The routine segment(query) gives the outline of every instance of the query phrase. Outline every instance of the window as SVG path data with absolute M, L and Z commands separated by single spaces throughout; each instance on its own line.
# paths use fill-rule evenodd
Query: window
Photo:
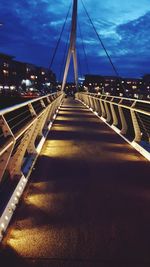
M 8 76 L 9 72 L 10 71 L 4 70 L 3 71 L 4 75 Z
M 4 61 L 4 65 L 3 63 L 4 67 L 7 67 L 8 69 L 9 65 L 9 64 L 5 62 Z

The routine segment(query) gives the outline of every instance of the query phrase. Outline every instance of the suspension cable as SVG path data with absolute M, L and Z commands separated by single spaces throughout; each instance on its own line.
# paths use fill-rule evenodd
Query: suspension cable
M 69 46 L 69 40 L 70 32 L 68 31 L 67 41 L 65 47 L 63 56 L 62 61 L 60 67 L 59 77 L 59 81 L 61 81 L 62 74 L 64 69 L 65 61 L 67 54 L 67 53 Z
M 89 14 L 83 1 L 84 0 L 81 0 L 83 7 L 88 18 L 90 22 L 97 37 L 101 45 L 104 50 L 109 61 L 113 69 L 120 84 L 123 90 L 125 95 L 127 96 L 124 85 L 123 85 L 121 80 L 120 77 L 120 76 L 111 58 L 111 57 L 108 52 L 98 32 L 97 31 L 95 26 Z
M 97 36 L 106 54 L 110 62 L 110 64 L 111 64 L 114 71 L 117 77 L 118 76 L 119 78 L 119 74 L 113 62 L 112 61 L 112 60 L 103 42 L 98 32 L 97 31 L 95 26 L 86 8 L 84 4 L 83 0 L 81 0 L 83 6 L 87 16 L 95 32 L 95 33 Z
M 56 47 L 55 47 L 53 55 L 49 66 L 49 68 L 50 70 L 52 66 L 57 52 L 60 42 L 61 41 L 63 32 L 65 28 L 68 17 L 70 12 L 71 6 L 73 4 L 70 4 L 66 17 L 61 31 L 60 34 L 59 38 L 56 44 Z
M 78 50 L 77 56 L 78 54 L 78 69 L 79 73 L 81 76 L 82 78 L 83 74 L 82 67 L 80 55 Z
M 87 61 L 87 56 L 84 43 L 83 38 L 82 31 L 81 30 L 80 23 L 78 23 L 79 31 L 82 43 L 82 47 L 83 49 L 85 60 L 87 71 L 87 73 L 90 73 L 89 68 L 88 59 Z

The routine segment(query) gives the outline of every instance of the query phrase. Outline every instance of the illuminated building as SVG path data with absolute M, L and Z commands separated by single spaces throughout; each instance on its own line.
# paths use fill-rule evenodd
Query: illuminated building
M 24 88 L 25 90 L 25 84 L 24 87 L 22 81 L 26 80 L 30 80 L 33 86 L 39 89 L 41 88 L 42 84 L 49 83 L 55 84 L 56 82 L 56 77 L 54 73 L 52 71 L 45 68 L 36 66 L 37 65 L 22 62 L 16 61 L 13 56 L 8 55 L 1 53 L 0 54 L 0 90 L 7 89 L 7 90 L 18 89 L 21 85 L 23 90 Z
M 129 97 L 134 97 L 143 99 L 147 99 L 150 94 L 150 75 L 148 74 L 142 77 L 144 78 L 126 78 L 111 76 L 90 75 L 85 75 L 85 79 L 83 83 L 83 91 L 85 87 L 87 92 L 87 89 L 89 92 L 96 93 L 98 92 L 106 94 L 122 96 Z

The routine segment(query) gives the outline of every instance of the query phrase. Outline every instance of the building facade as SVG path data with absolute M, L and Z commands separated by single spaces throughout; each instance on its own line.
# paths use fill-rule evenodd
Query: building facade
M 20 86 L 24 90 L 28 85 L 31 86 L 31 85 L 37 89 L 41 89 L 44 84 L 55 84 L 56 82 L 56 76 L 52 71 L 42 67 L 39 67 L 35 65 L 27 63 L 16 61 L 13 56 L 11 56 L 4 54 L 0 53 L 0 89 L 7 89 L 11 90 L 15 89 L 16 91 Z
M 127 97 L 131 97 L 145 99 L 150 98 L 150 75 L 148 74 L 139 79 L 135 78 L 126 78 L 110 76 L 90 75 L 85 75 L 85 79 L 83 83 L 83 89 L 84 91 L 88 91 L 94 93 L 101 92 L 99 93 L 114 95 Z

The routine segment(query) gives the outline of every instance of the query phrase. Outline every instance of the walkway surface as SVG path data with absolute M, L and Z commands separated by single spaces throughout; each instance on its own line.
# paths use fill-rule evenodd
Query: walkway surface
M 34 266 L 39 267 L 75 267 L 136 266 L 150 266 L 150 188 L 149 163 L 106 125 L 77 101 L 70 99 L 65 99 L 58 116 L 49 135 L 37 162 L 29 184 L 1 247 L 0 252 L 0 267 L 3 260 L 3 266 L 30 267 Z

